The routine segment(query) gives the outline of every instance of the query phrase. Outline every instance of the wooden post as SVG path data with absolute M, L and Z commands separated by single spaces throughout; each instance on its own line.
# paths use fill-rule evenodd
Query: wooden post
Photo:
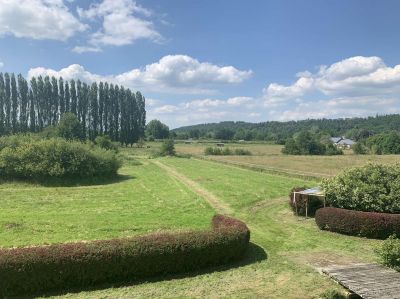
M 296 197 L 294 196 L 296 196 L 296 192 L 293 192 L 293 201 L 295 205 L 296 215 L 297 216 L 298 216 L 298 212 L 297 207 Z
M 306 208 L 305 215 L 306 213 L 306 218 L 308 218 L 308 195 L 306 195 Z

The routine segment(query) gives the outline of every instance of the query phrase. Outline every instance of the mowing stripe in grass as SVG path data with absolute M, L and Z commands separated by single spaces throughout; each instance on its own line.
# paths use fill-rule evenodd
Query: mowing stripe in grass
M 172 168 L 167 166 L 159 161 L 153 161 L 153 163 L 160 167 L 170 175 L 177 179 L 202 197 L 219 213 L 227 215 L 232 214 L 232 210 L 229 205 L 223 202 L 217 197 L 212 193 L 205 189 L 195 182 L 187 177 L 178 172 Z

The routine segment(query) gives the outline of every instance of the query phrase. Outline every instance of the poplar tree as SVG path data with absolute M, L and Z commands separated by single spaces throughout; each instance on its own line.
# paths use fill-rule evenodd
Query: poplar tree
M 59 80 L 59 102 L 60 118 L 65 112 L 65 101 L 64 86 L 64 82 L 62 77 L 60 77 Z
M 12 130 L 13 133 L 16 133 L 18 130 L 17 126 L 18 124 L 17 116 L 18 112 L 18 99 L 17 86 L 16 79 L 14 73 L 12 73 L 11 76 L 11 98 L 12 110 L 11 114 Z
M 27 110 L 28 104 L 28 86 L 27 81 L 23 78 L 21 74 L 19 74 L 18 77 L 18 94 L 19 98 L 20 106 L 19 118 L 20 128 L 22 132 L 26 132 L 28 128 L 28 114 Z
M 4 126 L 5 118 L 4 110 L 5 98 L 5 85 L 4 80 L 3 73 L 0 73 L 0 135 L 4 133 L 5 133 L 5 124 Z
M 68 81 L 66 81 L 65 84 L 65 112 L 70 112 L 70 90 Z
M 9 132 L 11 128 L 11 104 L 11 94 L 10 77 L 8 73 L 5 73 L 4 77 L 5 83 L 5 115 L 6 123 L 5 121 L 6 132 Z
M 70 112 L 71 112 L 77 116 L 78 116 L 77 109 L 77 98 L 76 85 L 74 80 L 71 80 L 70 83 L 70 87 L 71 103 Z
M 58 84 L 57 79 L 53 76 L 51 79 L 52 90 L 51 109 L 52 115 L 52 119 L 51 124 L 54 125 L 58 122 L 58 116 L 59 110 L 58 112 L 59 104 L 59 96 Z

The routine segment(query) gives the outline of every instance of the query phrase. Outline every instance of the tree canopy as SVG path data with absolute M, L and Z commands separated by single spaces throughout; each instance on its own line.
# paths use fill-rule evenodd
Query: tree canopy
M 32 77 L 29 82 L 20 75 L 16 76 L 8 73 L 0 73 L 0 136 L 22 132 L 38 132 L 49 126 L 55 126 L 66 112 L 74 114 L 82 125 L 83 137 L 94 140 L 96 136 L 106 134 L 114 141 L 118 141 L 126 145 L 134 143 L 144 136 L 145 125 L 146 121 L 145 99 L 139 91 L 135 93 L 125 87 L 105 82 L 94 82 L 89 85 L 85 82 L 72 80 L 68 81 L 61 78 L 45 76 Z

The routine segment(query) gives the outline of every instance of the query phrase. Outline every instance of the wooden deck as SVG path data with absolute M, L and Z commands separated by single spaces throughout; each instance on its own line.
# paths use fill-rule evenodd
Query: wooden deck
M 400 298 L 400 273 L 394 270 L 390 269 L 378 264 L 351 264 L 353 265 L 342 266 L 344 265 L 336 266 L 330 266 L 323 269 L 323 272 L 328 275 L 350 291 L 360 296 L 365 299 L 393 299 Z

